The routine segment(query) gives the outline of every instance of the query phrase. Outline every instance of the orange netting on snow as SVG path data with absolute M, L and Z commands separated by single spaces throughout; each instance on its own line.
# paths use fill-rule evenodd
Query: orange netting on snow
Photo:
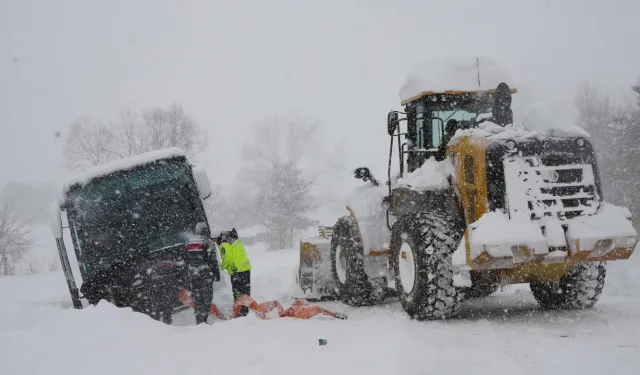
M 279 317 L 289 317 L 301 319 L 308 319 L 318 315 L 325 315 L 344 320 L 348 317 L 344 314 L 330 311 L 318 306 L 309 304 L 306 299 L 297 299 L 290 307 L 286 309 L 277 301 L 270 301 L 262 303 L 257 303 L 254 299 L 247 295 L 241 295 L 233 305 L 233 314 L 231 318 L 239 318 L 241 307 L 247 307 L 262 319 L 268 319 L 268 315 L 272 310 L 277 310 Z M 179 301 L 188 306 L 194 309 L 194 302 L 190 293 L 184 289 L 180 289 L 178 295 Z M 215 304 L 210 304 L 210 314 L 222 320 L 229 320 L 220 311 Z

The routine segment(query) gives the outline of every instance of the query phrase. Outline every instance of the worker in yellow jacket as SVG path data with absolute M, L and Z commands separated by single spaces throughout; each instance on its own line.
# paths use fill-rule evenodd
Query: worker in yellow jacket
M 234 227 L 231 231 L 222 233 L 218 242 L 220 244 L 219 248 L 221 256 L 221 268 L 227 272 L 230 276 L 234 300 L 235 302 L 242 294 L 250 295 L 250 276 L 251 264 L 245 251 L 243 243 L 239 240 L 237 232 Z M 248 308 L 243 306 L 240 312 L 241 317 L 248 315 Z

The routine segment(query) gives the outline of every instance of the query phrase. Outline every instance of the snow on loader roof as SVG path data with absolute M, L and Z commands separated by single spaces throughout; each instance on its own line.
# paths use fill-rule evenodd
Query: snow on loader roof
M 437 93 L 448 93 L 453 94 L 471 92 L 494 92 L 499 83 L 504 82 L 513 88 L 514 82 L 509 72 L 492 60 L 482 57 L 457 57 L 443 56 L 429 59 L 414 67 L 407 75 L 406 80 L 400 90 L 399 95 L 403 105 L 422 96 Z
M 160 160 L 175 157 L 186 157 L 184 151 L 179 148 L 167 148 L 165 149 L 157 150 L 144 153 L 102 164 L 92 167 L 80 173 L 67 181 L 64 187 L 64 191 L 68 191 L 68 188 L 76 184 L 85 184 L 95 178 L 111 174 L 117 171 L 129 169 L 142 165 L 151 163 Z

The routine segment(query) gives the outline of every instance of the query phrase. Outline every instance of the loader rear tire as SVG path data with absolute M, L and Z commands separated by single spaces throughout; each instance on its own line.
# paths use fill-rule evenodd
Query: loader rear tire
M 370 306 L 379 303 L 378 293 L 374 293 L 374 289 L 366 273 L 364 265 L 364 256 L 363 247 L 356 221 L 349 214 L 340 218 L 334 226 L 334 232 L 331 241 L 331 247 L 330 256 L 332 277 L 334 282 L 335 292 L 339 300 L 346 304 L 353 306 Z
M 453 277 L 452 255 L 461 239 L 462 233 L 459 224 L 450 216 L 441 212 L 435 211 L 431 213 L 415 213 L 402 218 L 395 223 L 392 230 L 391 247 L 396 289 L 403 308 L 411 317 L 420 320 L 446 319 L 455 316 L 461 306 L 464 295 L 462 289 L 454 286 Z
M 556 283 L 546 283 L 534 282 L 530 283 L 530 288 L 535 298 L 542 308 L 555 310 L 574 309 L 580 309 L 591 308 L 598 300 L 602 292 L 605 282 L 606 273 L 605 262 L 579 263 Z

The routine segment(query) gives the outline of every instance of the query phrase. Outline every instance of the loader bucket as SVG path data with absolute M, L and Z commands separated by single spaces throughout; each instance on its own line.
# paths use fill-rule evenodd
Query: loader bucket
M 296 277 L 297 283 L 300 287 L 305 297 L 311 300 L 329 299 L 334 298 L 334 290 L 331 272 L 330 251 L 331 238 L 333 234 L 333 227 L 318 226 L 318 236 L 300 241 L 300 259 Z

